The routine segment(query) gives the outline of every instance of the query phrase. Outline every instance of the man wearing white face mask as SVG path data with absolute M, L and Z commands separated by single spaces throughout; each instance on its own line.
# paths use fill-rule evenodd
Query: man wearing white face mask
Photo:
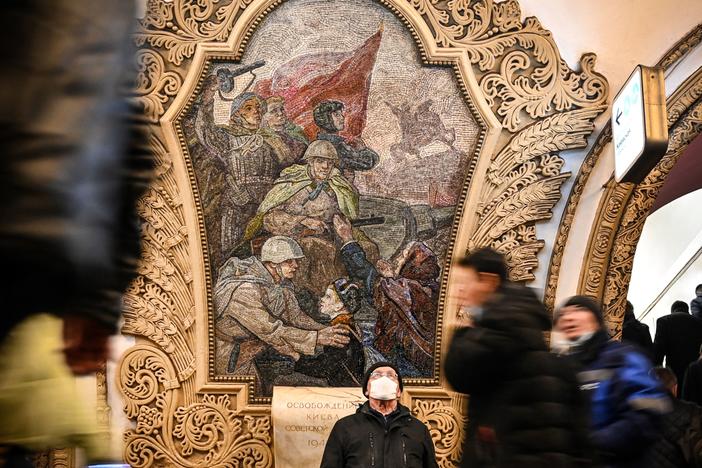
M 364 393 L 369 399 L 353 414 L 343 418 L 336 422 L 327 441 L 320 468 L 393 468 L 397 467 L 420 468 L 437 468 L 434 447 L 428 429 L 423 423 L 409 413 L 409 409 L 398 402 L 403 388 L 402 379 L 396 367 L 388 362 L 378 362 L 367 370 L 363 383 Z
M 589 430 L 596 461 L 609 468 L 644 468 L 658 465 L 652 464 L 646 449 L 660 437 L 659 428 L 663 416 L 671 407 L 670 401 L 658 382 L 649 373 L 652 365 L 645 356 L 629 345 L 610 339 L 600 305 L 593 298 L 586 296 L 572 296 L 556 312 L 554 319 L 555 330 L 560 336 L 554 337 L 554 347 L 575 365 L 582 395 L 589 403 Z

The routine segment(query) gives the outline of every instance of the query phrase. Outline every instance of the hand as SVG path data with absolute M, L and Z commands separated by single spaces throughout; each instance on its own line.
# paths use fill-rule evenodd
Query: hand
M 64 353 L 67 365 L 75 375 L 82 375 L 94 373 L 103 368 L 108 356 L 108 340 L 112 332 L 108 327 L 92 319 L 76 315 L 69 315 L 64 318 Z
M 326 224 L 322 221 L 318 219 L 309 217 L 302 220 L 301 223 L 304 226 L 320 234 L 324 232 L 327 228 Z
M 333 218 L 333 223 L 335 231 L 338 236 L 343 243 L 349 242 L 353 240 L 352 228 L 351 224 L 346 217 L 336 214 Z
M 324 328 L 318 331 L 317 341 L 317 345 L 322 346 L 330 346 L 340 348 L 342 348 L 350 342 L 349 333 L 349 327 L 345 325 L 335 325 L 333 326 Z
M 383 259 L 379 259 L 376 263 L 376 268 L 382 277 L 394 277 L 394 271 L 391 263 Z

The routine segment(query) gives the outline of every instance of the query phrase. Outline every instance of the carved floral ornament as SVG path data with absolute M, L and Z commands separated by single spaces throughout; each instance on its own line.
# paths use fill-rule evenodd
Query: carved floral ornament
M 585 264 L 581 271 L 579 291 L 584 294 L 590 294 L 602 300 L 604 290 L 604 278 L 608 274 L 609 262 L 609 255 L 613 248 L 615 234 L 626 205 L 635 187 L 610 183 L 601 201 L 591 234 Z M 581 166 L 570 194 L 559 227 L 551 258 L 544 301 L 549 309 L 554 308 L 561 263 L 570 230 L 573 223 L 577 207 L 589 177 L 597 163 L 601 154 L 612 138 L 611 125 L 606 124 Z M 669 128 L 672 128 L 695 103 L 702 92 L 702 84 L 697 73 L 687 79 L 667 101 Z M 656 65 L 668 70 L 702 42 L 702 24 L 699 24 L 668 50 Z M 611 316 L 611 328 L 616 332 L 620 330 L 624 309 L 624 298 L 612 309 L 604 311 Z M 622 267 L 629 270 L 628 276 L 633 265 L 633 254 L 640 235 L 632 231 L 626 250 L 630 254 Z M 611 282 L 624 297 L 626 290 L 624 280 L 627 275 L 617 275 L 617 280 Z M 639 211 L 642 223 L 648 211 Z M 639 196 L 638 203 L 643 201 Z M 669 144 L 669 153 L 672 148 Z
M 139 204 L 138 209 L 143 221 L 144 256 L 137 277 L 126 294 L 124 333 L 137 337 L 138 344 L 126 352 L 120 362 L 117 386 L 125 401 L 125 413 L 136 425 L 125 434 L 125 459 L 133 466 L 179 466 L 196 467 L 273 466 L 269 407 L 248 404 L 246 386 L 230 384 L 206 387 L 207 363 L 198 357 L 207 354 L 208 312 L 197 305 L 196 276 L 203 274 L 202 259 L 194 257 L 194 245 L 204 239 L 202 223 L 193 225 L 192 188 L 194 184 L 171 120 L 195 91 L 198 73 L 203 69 L 207 46 L 239 60 L 255 26 L 280 2 L 261 0 L 149 0 L 137 35 L 139 74 L 136 97 L 144 106 L 155 130 L 152 145 L 157 156 L 158 176 Z M 461 249 L 490 245 L 507 254 L 513 279 L 530 280 L 538 264 L 537 255 L 544 245 L 537 232 L 537 222 L 548 220 L 561 194 L 560 187 L 571 174 L 564 172 L 561 151 L 584 147 L 596 116 L 604 111 L 609 85 L 594 69 L 595 55 L 586 53 L 580 61 L 581 71 L 573 71 L 563 60 L 551 35 L 534 17 L 522 21 L 518 2 L 471 1 L 381 0 L 382 4 L 395 13 L 415 38 L 423 61 L 428 64 L 453 65 L 468 105 L 477 110 L 476 120 L 492 135 L 490 147 L 483 146 L 473 160 L 488 159 L 476 181 L 465 189 L 462 221 L 451 234 L 466 233 Z M 464 399 L 454 397 L 448 389 L 434 386 L 430 396 L 417 387 L 407 387 L 403 400 L 431 429 L 441 467 L 454 466 L 459 461 L 464 423 Z
M 586 266 L 581 277 L 580 290 L 601 299 L 610 331 L 615 337 L 620 335 L 629 283 L 631 278 L 636 247 L 642 233 L 646 218 L 669 173 L 690 142 L 702 132 L 702 72 L 698 71 L 686 80 L 668 100 L 668 106 L 672 111 L 668 118 L 670 139 L 668 149 L 665 156 L 640 184 L 610 184 L 601 203 L 598 217 L 592 231 L 595 242 L 591 241 L 589 249 L 592 253 L 588 258 Z

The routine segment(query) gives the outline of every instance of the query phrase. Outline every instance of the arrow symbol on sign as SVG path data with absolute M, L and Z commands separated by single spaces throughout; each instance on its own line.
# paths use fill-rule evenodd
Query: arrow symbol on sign
M 619 120 L 622 115 L 622 112 L 620 108 L 619 111 L 615 119 L 616 124 L 618 125 L 620 124 Z

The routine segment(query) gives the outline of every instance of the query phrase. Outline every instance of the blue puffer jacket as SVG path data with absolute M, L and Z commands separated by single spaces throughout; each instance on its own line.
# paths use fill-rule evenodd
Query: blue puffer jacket
M 590 403 L 590 425 L 592 442 L 603 465 L 610 467 L 633 467 L 642 468 L 647 466 L 645 451 L 660 435 L 660 424 L 662 416 L 670 410 L 671 404 L 669 398 L 658 382 L 649 375 L 651 364 L 646 357 L 632 347 L 609 339 L 606 332 L 600 331 L 584 344 L 579 351 L 571 355 L 581 367 L 578 376 L 580 387 Z

